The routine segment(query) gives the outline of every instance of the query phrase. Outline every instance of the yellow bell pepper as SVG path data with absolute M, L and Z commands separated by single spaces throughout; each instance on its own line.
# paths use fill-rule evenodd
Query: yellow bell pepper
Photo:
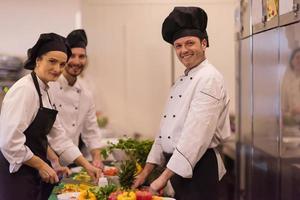
M 94 194 L 91 192 L 87 190 L 80 192 L 78 199 L 79 200 L 97 200 Z
M 135 175 L 138 175 L 142 170 L 143 169 L 141 165 L 137 162 L 136 163 L 136 171 Z
M 117 200 L 136 200 L 136 196 L 134 192 L 130 191 L 132 192 L 123 192 L 123 193 L 118 195 L 117 198 Z

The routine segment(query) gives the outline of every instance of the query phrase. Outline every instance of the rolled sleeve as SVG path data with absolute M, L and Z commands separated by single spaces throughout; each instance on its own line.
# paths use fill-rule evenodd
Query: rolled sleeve
M 81 155 L 82 155 L 79 149 L 75 146 L 74 147 L 70 147 L 64 151 L 59 155 L 61 160 L 65 163 L 69 164 L 73 163 L 75 159 L 79 157 Z
M 163 165 L 165 163 L 165 159 L 163 153 L 160 143 L 157 138 L 156 140 L 155 138 L 155 140 L 149 153 L 146 161 L 148 163 L 150 163 L 158 165 Z
M 32 158 L 34 154 L 32 152 L 27 146 L 23 146 L 25 147 L 25 150 L 17 152 L 12 158 L 8 152 L 4 150 L 0 150 L 2 151 L 3 155 L 9 162 L 10 163 L 9 168 L 9 172 L 12 173 L 17 172 L 23 164 L 23 162 L 25 162 Z M 26 152 L 25 154 L 23 153 Z
M 193 169 L 192 165 L 189 161 L 179 150 L 175 149 L 175 150 L 167 165 L 167 168 L 171 170 L 175 173 L 182 177 L 187 178 L 191 178 L 193 173 Z

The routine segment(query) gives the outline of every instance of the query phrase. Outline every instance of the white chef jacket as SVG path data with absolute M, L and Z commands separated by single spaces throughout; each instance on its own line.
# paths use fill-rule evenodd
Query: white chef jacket
M 230 136 L 229 109 L 229 99 L 224 84 L 223 76 L 217 71 L 215 67 L 208 62 L 208 60 L 204 60 L 200 65 L 190 70 L 188 75 L 184 75 L 179 78 L 172 87 L 161 122 L 160 128 L 146 162 L 162 165 L 164 162 L 163 152 L 172 153 L 171 157 L 167 164 L 167 168 L 179 175 L 185 178 L 191 178 L 193 174 L 193 169 L 197 163 L 204 154 L 208 148 L 213 148 L 217 158 L 219 179 L 224 175 L 226 171 L 219 153 L 215 148 L 224 140 Z
M 9 90 L 5 96 L 3 102 L 0 117 L 0 148 L 3 155 L 10 164 L 9 169 L 10 173 L 18 171 L 22 164 L 33 157 L 33 153 L 28 146 L 25 145 L 26 138 L 24 132 L 29 126 L 35 118 L 40 106 L 38 94 L 32 79 L 31 74 L 28 74 L 16 82 Z M 48 141 L 50 145 L 59 156 L 63 160 L 67 163 L 72 163 L 81 153 L 77 147 L 66 137 L 65 132 L 60 123 L 57 119 L 48 135 Z M 47 108 L 53 109 L 47 95 L 48 86 L 37 77 L 42 97 L 43 106 Z
M 51 83 L 50 88 L 50 92 L 54 98 L 54 102 L 59 112 L 58 114 L 63 126 L 66 131 L 68 137 L 72 139 L 73 143 L 78 146 L 79 142 L 80 133 L 83 141 L 89 150 L 90 150 L 102 147 L 101 142 L 101 134 L 97 122 L 95 105 L 93 100 L 93 96 L 84 83 L 82 79 L 78 79 L 73 86 L 69 85 L 67 80 L 62 74 L 57 81 Z

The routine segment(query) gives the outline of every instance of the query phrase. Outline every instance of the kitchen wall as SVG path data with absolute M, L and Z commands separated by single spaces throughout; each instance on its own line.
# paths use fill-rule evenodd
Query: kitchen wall
M 209 16 L 208 31 L 211 46 L 207 49 L 208 58 L 224 75 L 227 82 L 229 93 L 232 101 L 231 112 L 235 111 L 235 67 L 234 44 L 234 14 L 236 6 L 235 0 L 200 0 L 196 1 L 186 0 L 106 0 L 84 0 L 82 6 L 83 26 L 87 31 L 89 39 L 88 51 L 90 64 L 85 74 L 85 79 L 89 81 L 97 102 L 97 108 L 110 118 L 110 126 L 120 134 L 138 132 L 147 137 L 152 137 L 156 133 L 169 89 L 172 83 L 172 79 L 182 73 L 183 67 L 172 54 L 172 47 L 162 40 L 161 33 L 161 24 L 165 18 L 175 6 L 200 6 L 206 10 Z M 174 75 L 171 68 L 174 61 L 175 69 Z
M 27 1 L 19 0 L 0 0 L 0 54 L 11 55 L 25 57 L 27 49 L 35 43 L 40 33 L 47 32 L 55 32 L 59 34 L 65 35 L 75 28 L 81 26 L 81 19 L 80 0 L 25 0 Z
M 119 135 L 126 134 L 130 135 L 137 131 L 147 137 L 153 137 L 158 128 L 160 119 L 172 80 L 182 73 L 183 67 L 172 54 L 172 47 L 163 41 L 161 35 L 161 25 L 164 19 L 175 6 L 200 6 L 206 10 L 209 16 L 208 31 L 210 42 L 210 46 L 207 50 L 208 59 L 224 74 L 232 101 L 231 112 L 235 112 L 235 85 L 234 26 L 234 17 L 237 0 L 95 0 L 0 0 L 0 54 L 21 56 L 25 57 L 27 49 L 34 44 L 39 34 L 43 32 L 54 32 L 64 35 L 68 34 L 72 29 L 82 27 L 86 29 L 89 41 L 88 47 L 89 65 L 83 77 L 88 83 L 94 94 L 97 109 L 110 118 L 109 128 Z M 175 71 L 172 71 L 172 63 L 174 63 Z

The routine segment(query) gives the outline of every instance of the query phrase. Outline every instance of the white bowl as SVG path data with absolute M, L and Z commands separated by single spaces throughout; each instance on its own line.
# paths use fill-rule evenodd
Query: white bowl
M 57 195 L 57 199 L 60 200 L 77 200 L 80 193 L 78 192 L 71 192 L 67 193 L 64 193 Z
M 70 169 L 72 173 L 78 173 L 82 171 L 83 167 L 79 166 L 75 167 L 74 167 Z
M 112 152 L 112 154 L 116 161 L 120 161 L 129 160 L 129 157 L 124 150 L 120 149 L 113 149 Z

